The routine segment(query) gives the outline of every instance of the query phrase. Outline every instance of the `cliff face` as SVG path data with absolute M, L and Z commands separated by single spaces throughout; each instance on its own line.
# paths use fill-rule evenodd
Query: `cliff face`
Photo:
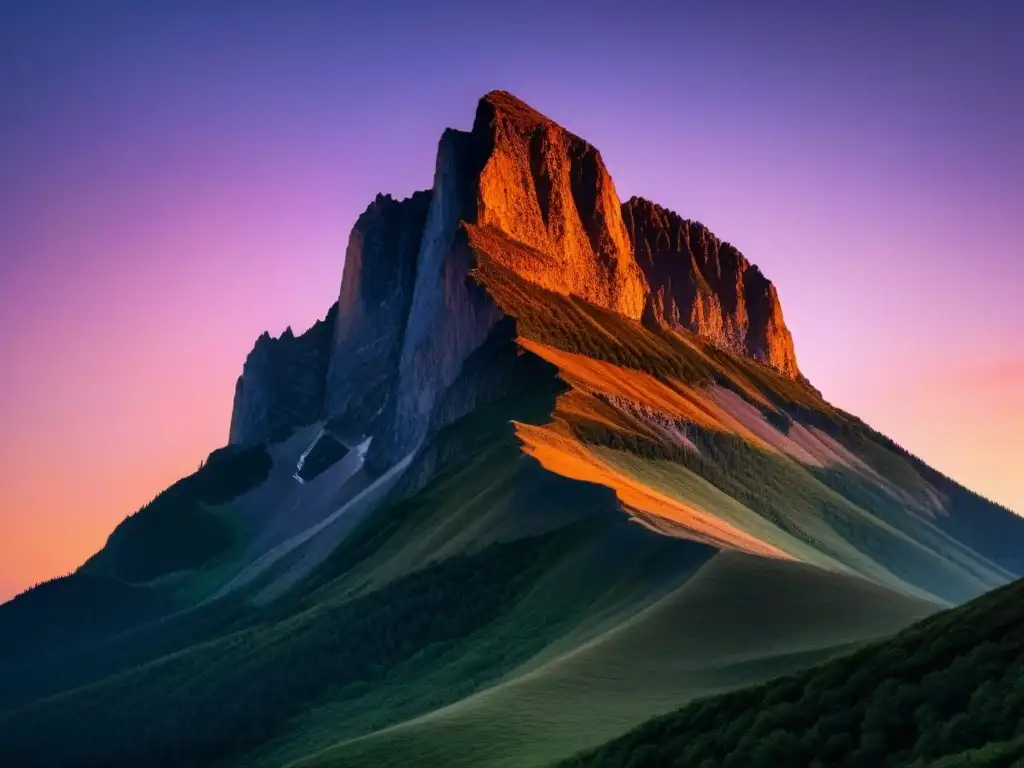
M 353 430 L 366 432 L 374 419 L 382 412 L 397 380 L 398 364 L 416 277 L 417 260 L 431 192 L 417 192 L 409 199 L 398 201 L 380 194 L 357 221 L 350 236 L 346 254 L 326 387 L 326 412 Z
M 529 247 L 525 254 L 509 248 L 491 256 L 547 290 L 577 295 L 595 304 L 638 320 L 644 307 L 645 284 L 633 256 L 614 185 L 597 150 L 509 94 L 500 91 L 488 94 L 479 103 L 472 133 L 484 159 L 477 184 L 477 211 L 471 222 L 482 228 L 493 227 L 512 241 Z
M 473 258 L 459 223 L 474 215 L 480 154 L 478 145 L 471 134 L 448 129 L 439 142 L 432 195 L 422 235 L 416 268 L 416 279 L 398 366 L 396 387 L 380 429 L 371 445 L 367 463 L 372 469 L 382 469 L 400 459 L 422 442 L 431 426 L 443 426 L 433 414 L 445 392 L 457 379 L 465 359 L 484 342 L 492 328 L 503 316 L 484 291 L 468 277 Z
M 487 293 L 468 276 L 478 256 L 489 258 L 552 291 L 574 294 L 605 308 L 639 320 L 644 307 L 645 283 L 632 253 L 615 188 L 597 150 L 509 94 L 497 90 L 480 100 L 471 132 L 447 130 L 439 143 L 431 203 L 420 244 L 413 297 L 402 347 L 393 406 L 385 413 L 385 426 L 374 439 L 367 462 L 371 467 L 384 468 L 418 445 L 428 433 L 503 395 L 515 382 L 500 386 L 484 371 L 463 375 L 465 361 L 489 340 L 512 356 L 512 347 L 501 347 L 494 328 L 504 316 Z M 458 380 L 460 398 L 445 397 Z
M 600 155 L 593 147 L 506 92 L 495 91 L 480 100 L 471 131 L 447 130 L 439 141 L 433 188 L 401 202 L 379 195 L 357 221 L 349 241 L 336 317 L 296 339 L 262 337 L 250 356 L 237 389 L 231 432 L 233 443 L 264 439 L 285 427 L 327 416 L 372 438 L 366 465 L 380 472 L 418 447 L 430 433 L 522 384 L 493 372 L 517 370 L 513 334 L 490 295 L 468 275 L 484 259 L 548 290 L 576 296 L 631 319 L 693 330 L 729 349 L 756 358 L 795 378 L 799 372 L 774 287 L 738 252 L 703 228 L 651 203 L 635 198 L 622 206 Z M 466 363 L 487 358 L 487 366 Z
M 313 422 L 323 417 L 326 374 L 337 310 L 337 303 L 330 309 L 325 319 L 318 322 L 297 338 L 289 328 L 278 338 L 272 338 L 266 331 L 258 338 L 243 367 L 243 371 L 236 384 L 229 436 L 229 444 L 248 444 L 278 439 L 286 435 L 295 427 Z
M 690 330 L 733 352 L 758 360 L 793 378 L 800 376 L 790 331 L 786 328 L 775 286 L 733 246 L 720 240 L 700 223 L 688 220 L 650 201 L 634 197 L 622 206 L 623 215 L 637 261 L 649 286 L 643 321 L 651 324 Z

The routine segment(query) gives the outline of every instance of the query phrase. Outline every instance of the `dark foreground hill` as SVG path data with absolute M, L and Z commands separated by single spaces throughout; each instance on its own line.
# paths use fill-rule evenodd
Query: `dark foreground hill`
M 917 766 L 934 768 L 1011 766 L 1024 759 L 1024 581 L 1017 581 L 960 607 L 924 620 L 886 641 L 872 644 L 848 656 L 757 687 L 693 703 L 676 712 L 657 718 L 603 747 L 561 763 L 561 768 L 712 768 L 798 766 Z

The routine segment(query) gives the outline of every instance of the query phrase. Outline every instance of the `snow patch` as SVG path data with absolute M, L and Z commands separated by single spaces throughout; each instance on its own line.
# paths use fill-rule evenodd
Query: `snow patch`
M 299 484 L 305 484 L 305 481 L 300 474 L 304 466 L 305 460 L 325 434 L 325 431 L 321 428 L 309 446 L 303 452 L 298 459 L 293 477 Z

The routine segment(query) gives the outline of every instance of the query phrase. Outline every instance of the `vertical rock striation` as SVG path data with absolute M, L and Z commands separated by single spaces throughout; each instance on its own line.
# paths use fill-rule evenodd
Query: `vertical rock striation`
M 473 135 L 448 129 L 439 142 L 432 195 L 421 240 L 416 266 L 415 284 L 399 361 L 397 384 L 383 423 L 370 448 L 366 463 L 373 469 L 381 470 L 416 448 L 425 439 L 432 422 L 432 414 L 447 388 L 457 379 L 464 360 L 485 341 L 491 329 L 503 316 L 483 289 L 468 277 L 473 257 L 459 222 L 473 216 L 475 202 L 474 182 L 477 176 L 479 153 Z
M 645 283 L 632 254 L 615 188 L 597 150 L 509 94 L 495 90 L 480 100 L 471 132 L 447 130 L 439 142 L 432 197 L 417 259 L 415 288 L 403 342 L 393 406 L 387 413 L 388 425 L 372 443 L 367 465 L 382 469 L 418 445 L 430 433 L 471 410 L 505 394 L 517 383 L 510 381 L 500 388 L 484 371 L 462 376 L 465 361 L 488 341 L 503 315 L 488 294 L 468 276 L 478 256 L 490 258 L 552 291 L 577 295 L 605 308 L 639 320 L 644 307 Z M 444 395 L 459 381 L 459 401 Z M 494 338 L 494 347 L 515 353 Z
M 383 410 L 397 380 L 398 365 L 416 278 L 417 260 L 428 208 L 432 196 L 430 192 L 418 192 L 402 202 L 380 194 L 355 223 L 347 247 L 326 387 L 326 413 L 348 429 L 365 432 Z
M 623 215 L 636 258 L 649 286 L 643 321 L 651 324 L 690 330 L 733 352 L 761 361 L 792 379 L 800 376 L 791 335 L 785 324 L 775 286 L 733 246 L 720 240 L 702 224 L 682 218 L 677 214 L 645 199 L 633 197 L 622 206 Z

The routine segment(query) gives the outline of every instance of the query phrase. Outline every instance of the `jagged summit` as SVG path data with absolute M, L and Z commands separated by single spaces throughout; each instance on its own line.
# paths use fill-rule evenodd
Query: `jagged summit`
M 370 462 L 384 467 L 414 448 L 430 430 L 449 422 L 477 402 L 474 387 L 467 385 L 456 405 L 447 394 L 463 373 L 463 362 L 489 339 L 504 314 L 468 274 L 481 258 L 551 292 L 575 296 L 635 321 L 696 332 L 729 351 L 751 357 L 794 379 L 801 376 L 774 286 L 739 251 L 698 224 L 639 197 L 622 204 L 598 149 L 506 91 L 491 91 L 478 102 L 471 130 L 446 129 L 439 142 L 432 188 L 401 200 L 379 193 L 354 225 L 348 244 L 336 318 L 331 318 L 331 335 L 283 335 L 272 358 L 286 359 L 293 368 L 305 359 L 314 369 L 297 375 L 308 380 L 301 408 L 278 406 L 282 386 L 261 352 L 247 367 L 237 388 L 231 442 L 262 441 L 284 421 L 330 418 L 375 436 Z M 322 392 L 320 404 L 308 400 Z M 290 415 L 274 416 L 275 408 Z
M 529 248 L 491 247 L 489 256 L 526 278 L 550 290 L 580 296 L 598 305 L 648 323 L 690 330 L 735 353 L 751 357 L 794 379 L 800 377 L 791 335 L 786 325 L 774 285 L 731 244 L 721 240 L 703 225 L 637 196 L 620 205 L 612 180 L 598 150 L 508 92 L 492 90 L 478 103 L 473 132 L 484 144 L 474 225 L 498 229 L 506 238 Z M 485 238 L 474 238 L 475 246 L 486 249 Z
M 322 414 L 325 391 L 325 378 L 331 339 L 338 315 L 337 304 L 333 304 L 323 320 L 319 320 L 303 334 L 296 336 L 290 326 L 277 339 L 265 330 L 259 337 L 244 363 L 242 375 L 236 380 L 229 436 L 229 444 L 264 442 L 288 433 L 293 426 L 313 422 Z
M 554 122 L 508 91 L 497 89 L 487 93 L 478 101 L 473 127 L 474 131 L 486 130 L 486 128 L 499 113 L 505 119 L 516 124 L 524 131 L 530 131 L 542 124 L 554 126 Z
M 690 330 L 735 353 L 745 355 L 764 363 L 792 378 L 800 376 L 791 335 L 783 319 L 781 306 L 774 285 L 730 243 L 721 240 L 705 226 L 646 199 L 633 197 L 623 205 L 623 214 L 637 260 L 650 287 L 645 310 L 645 322 Z

